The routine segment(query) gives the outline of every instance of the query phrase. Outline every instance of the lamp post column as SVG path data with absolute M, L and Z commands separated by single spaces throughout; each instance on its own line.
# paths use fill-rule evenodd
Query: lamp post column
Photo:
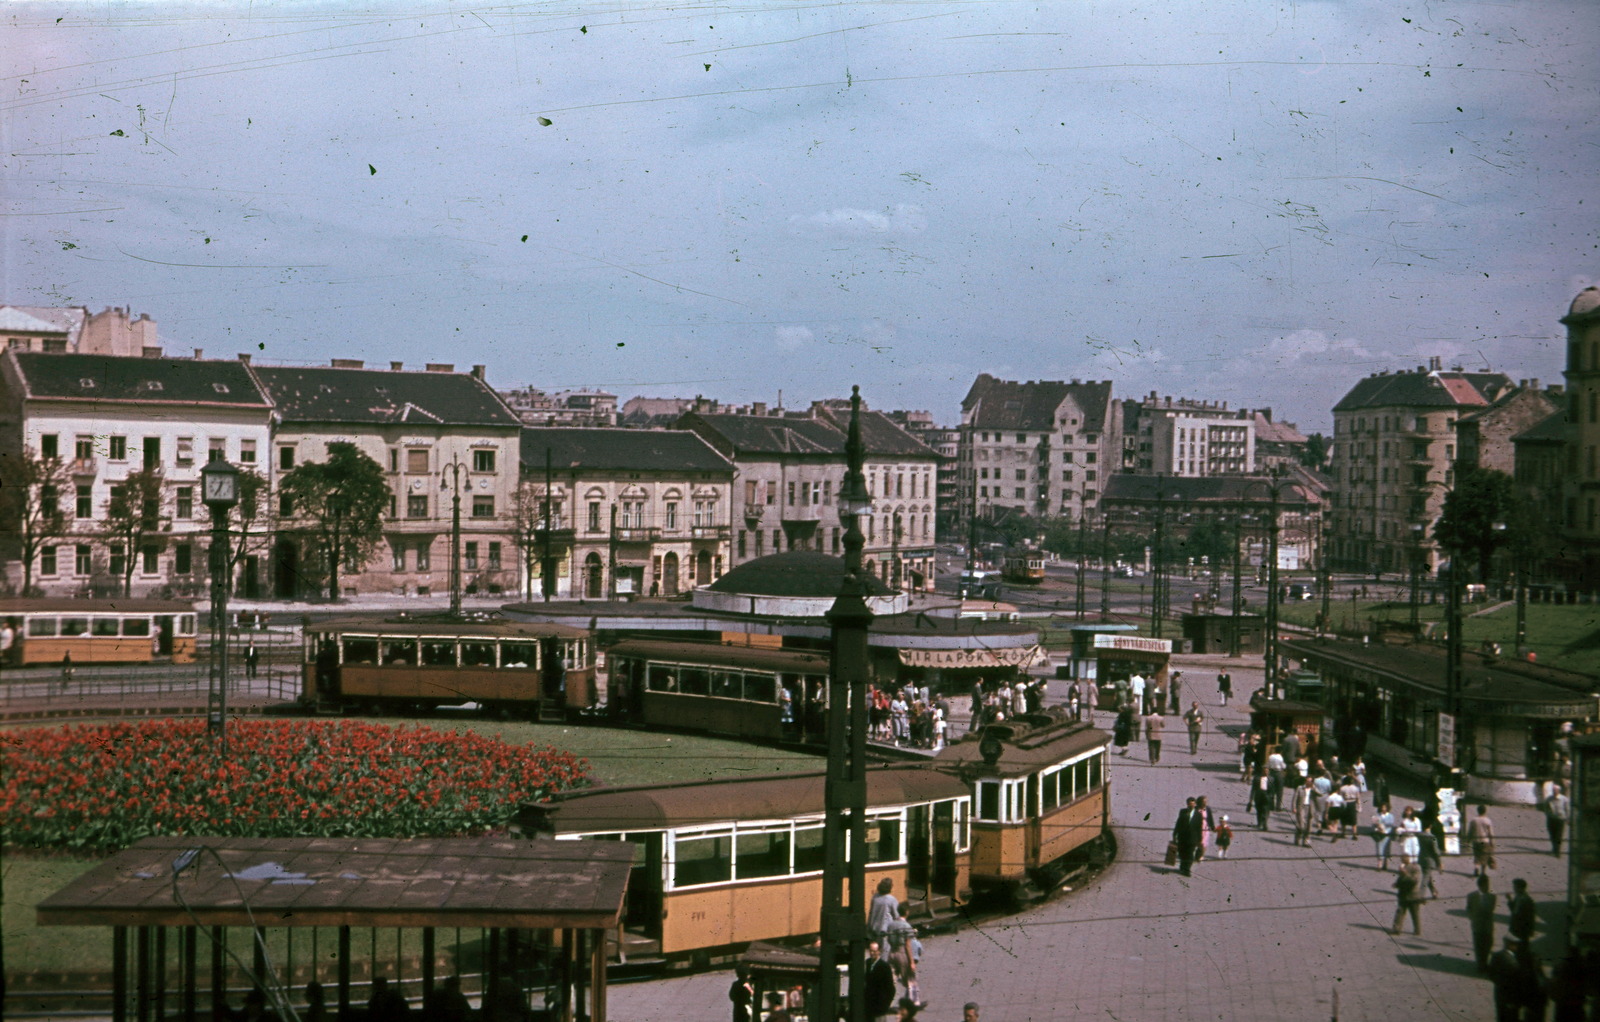
M 1266 633 L 1265 679 L 1269 696 L 1275 692 L 1278 672 L 1279 546 L 1280 527 L 1279 516 L 1279 499 L 1280 487 L 1275 478 L 1270 493 L 1268 591 Z
M 1233 556 L 1233 585 L 1231 609 L 1232 617 L 1232 629 L 1229 656 L 1233 658 L 1241 657 L 1241 621 L 1243 601 L 1242 596 L 1242 522 L 1243 514 L 1242 509 L 1236 515 L 1234 521 Z
M 213 506 L 212 510 L 213 612 L 216 647 L 213 653 L 217 678 L 217 692 L 216 711 L 210 722 L 211 729 L 219 740 L 223 755 L 227 752 L 226 724 L 227 720 L 229 651 L 228 590 L 229 562 L 231 553 L 228 527 L 229 511 L 227 507 Z
M 1110 578 L 1111 577 L 1109 536 L 1110 532 L 1110 513 L 1103 508 L 1101 512 L 1102 525 L 1101 564 L 1102 572 L 1100 610 L 1101 623 L 1110 623 Z
M 1163 597 L 1164 587 L 1164 525 L 1163 480 L 1158 474 L 1155 514 L 1154 542 L 1155 546 L 1151 598 L 1151 635 L 1155 638 L 1162 637 L 1162 619 L 1166 609 Z
M 1076 620 L 1083 621 L 1085 613 L 1085 562 L 1087 551 L 1087 516 L 1080 511 L 1077 550 L 1076 591 Z
M 452 478 L 452 523 L 450 547 L 450 614 L 457 617 L 461 611 L 462 590 L 461 569 L 461 523 L 460 464 L 458 459 L 453 459 L 451 466 Z

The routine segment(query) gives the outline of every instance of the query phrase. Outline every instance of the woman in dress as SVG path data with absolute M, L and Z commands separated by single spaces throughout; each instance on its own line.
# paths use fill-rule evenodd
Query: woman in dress
M 1135 725 L 1134 711 L 1131 704 L 1124 704 L 1119 711 L 1113 729 L 1113 739 L 1118 748 L 1118 755 L 1127 756 L 1127 747 L 1132 737 Z
M 1420 857 L 1420 836 L 1423 828 L 1414 808 L 1406 807 L 1398 826 L 1398 833 L 1401 839 L 1401 848 L 1402 862 L 1407 865 L 1417 863 Z
M 1197 801 L 1197 809 L 1200 813 L 1202 818 L 1202 840 L 1196 856 L 1197 860 L 1204 860 L 1207 852 L 1215 840 L 1216 830 L 1216 821 L 1209 807 L 1205 796 L 1200 796 Z
M 1388 805 L 1378 805 L 1375 809 L 1372 825 L 1372 834 L 1376 847 L 1376 855 L 1379 861 L 1381 870 L 1387 871 L 1396 827 L 1396 821 Z

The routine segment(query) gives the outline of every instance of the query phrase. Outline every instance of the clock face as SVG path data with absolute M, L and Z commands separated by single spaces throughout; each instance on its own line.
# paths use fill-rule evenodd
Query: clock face
M 225 501 L 233 499 L 233 480 L 223 475 L 212 475 L 205 478 L 205 500 Z

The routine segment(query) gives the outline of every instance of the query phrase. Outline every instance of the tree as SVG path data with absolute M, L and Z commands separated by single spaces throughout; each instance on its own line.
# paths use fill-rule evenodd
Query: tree
M 293 520 L 298 531 L 314 542 L 328 573 L 330 599 L 336 603 L 339 597 L 339 574 L 341 565 L 364 566 L 382 533 L 382 518 L 392 496 L 382 467 L 350 442 L 330 442 L 327 462 L 303 462 L 284 476 L 278 490 L 284 507 L 282 513 Z
M 11 535 L 23 567 L 23 595 L 29 595 L 33 587 L 33 565 L 42 548 L 52 539 L 66 535 L 67 520 L 60 506 L 61 494 L 68 486 L 68 478 L 60 458 L 42 458 L 25 448 L 20 453 L 4 455 L 0 462 L 0 530 Z
M 1470 555 L 1477 558 L 1479 581 L 1488 583 L 1494 553 L 1510 541 L 1518 501 L 1512 478 L 1504 472 L 1474 468 L 1458 469 L 1455 487 L 1446 495 L 1441 516 L 1433 527 L 1434 538 L 1448 551 L 1459 551 L 1463 557 Z M 1456 557 L 1452 553 L 1451 564 L 1454 571 Z
M 111 487 L 111 496 L 107 503 L 102 535 L 112 549 L 111 574 L 121 576 L 123 597 L 131 597 L 131 580 L 148 537 L 159 534 L 164 493 L 164 481 L 159 467 L 131 472 L 123 481 Z M 120 561 L 117 552 L 119 546 L 121 551 Z
M 1308 435 L 1306 444 L 1299 453 L 1299 462 L 1304 466 L 1320 470 L 1325 466 L 1330 456 L 1331 440 L 1318 432 Z

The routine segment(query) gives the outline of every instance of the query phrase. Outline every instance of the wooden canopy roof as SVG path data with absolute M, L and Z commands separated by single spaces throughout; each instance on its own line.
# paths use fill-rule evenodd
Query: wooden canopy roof
M 633 857 L 632 846 L 618 843 L 507 839 L 271 839 L 152 837 L 117 854 L 37 904 L 38 925 L 149 926 L 240 926 L 252 923 L 244 898 L 259 926 L 605 928 L 617 926 Z M 176 885 L 183 902 L 174 898 L 172 865 L 187 849 L 207 847 L 182 873 Z

